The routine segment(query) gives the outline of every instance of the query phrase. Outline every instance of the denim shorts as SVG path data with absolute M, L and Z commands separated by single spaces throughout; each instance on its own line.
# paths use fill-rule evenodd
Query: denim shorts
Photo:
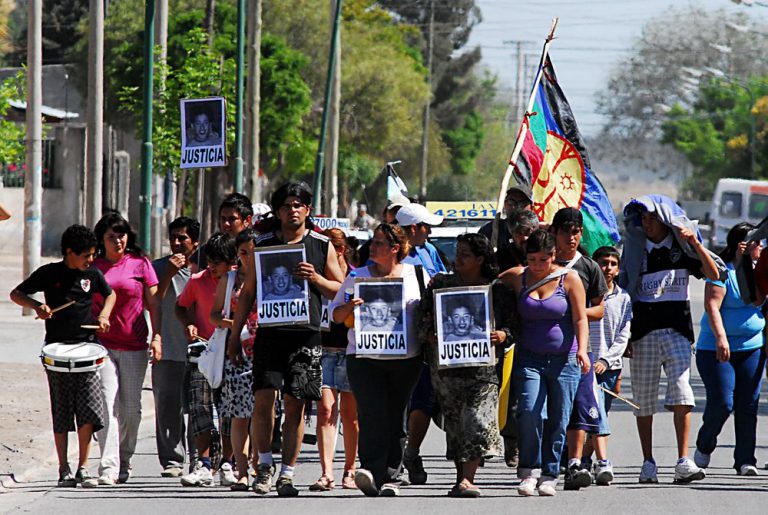
M 346 363 L 347 361 L 346 351 L 342 349 L 340 350 L 333 350 L 324 348 L 322 352 L 321 362 L 322 370 L 322 388 L 327 388 L 336 390 L 340 392 L 352 392 L 351 387 L 348 380 Z

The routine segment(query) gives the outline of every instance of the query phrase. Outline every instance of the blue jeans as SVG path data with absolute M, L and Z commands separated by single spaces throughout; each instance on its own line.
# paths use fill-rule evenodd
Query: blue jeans
M 514 389 L 518 396 L 517 423 L 521 430 L 518 437 L 519 457 L 518 478 L 547 476 L 557 478 L 559 474 L 559 465 L 565 442 L 566 431 L 581 373 L 574 353 L 566 355 L 541 355 L 525 351 L 518 351 L 515 357 L 513 375 Z
M 698 451 L 708 455 L 714 451 L 717 445 L 717 438 L 730 414 L 734 414 L 735 437 L 734 460 L 734 468 L 738 471 L 742 465 L 756 465 L 755 451 L 757 415 L 763 371 L 766 359 L 762 348 L 749 351 L 732 352 L 729 362 L 723 363 L 717 360 L 715 351 L 696 350 L 696 363 L 706 390 L 706 404 L 703 416 L 703 423 L 698 433 L 696 444 Z

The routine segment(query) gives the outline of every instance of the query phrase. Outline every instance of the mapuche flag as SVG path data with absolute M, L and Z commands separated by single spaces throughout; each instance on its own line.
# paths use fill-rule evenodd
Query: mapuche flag
M 616 219 L 606 191 L 592 170 L 584 141 L 577 127 L 572 110 L 557 81 L 551 61 L 547 56 L 536 91 L 534 106 L 524 119 L 521 131 L 525 138 L 517 160 L 513 163 L 515 180 L 530 187 L 533 194 L 534 210 L 542 222 L 551 223 L 554 213 L 562 207 L 575 207 L 581 211 L 584 221 L 582 243 L 590 254 L 599 247 L 605 245 L 615 245 L 620 239 Z

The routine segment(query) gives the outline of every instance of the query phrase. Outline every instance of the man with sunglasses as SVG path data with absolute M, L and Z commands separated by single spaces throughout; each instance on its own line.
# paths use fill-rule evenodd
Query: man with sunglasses
M 273 193 L 270 204 L 275 215 L 272 229 L 262 234 L 256 241 L 256 247 L 269 247 L 290 244 L 304 244 L 307 261 L 300 262 L 292 272 L 295 280 L 309 282 L 309 325 L 297 326 L 260 327 L 254 346 L 253 382 L 254 394 L 254 409 L 252 419 L 252 433 L 254 445 L 259 455 L 256 479 L 251 487 L 256 494 L 265 495 L 271 490 L 275 468 L 271 450 L 274 424 L 274 408 L 278 390 L 284 392 L 284 414 L 281 470 L 275 485 L 279 497 L 297 497 L 298 492 L 293 483 L 294 471 L 303 438 L 303 418 L 305 402 L 309 400 L 320 401 L 322 384 L 320 319 L 321 315 L 321 297 L 333 299 L 344 278 L 339 266 L 335 250 L 327 237 L 315 231 L 309 218 L 312 192 L 305 182 L 292 182 L 283 185 Z M 237 338 L 256 297 L 255 266 L 249 266 L 234 318 L 230 338 Z

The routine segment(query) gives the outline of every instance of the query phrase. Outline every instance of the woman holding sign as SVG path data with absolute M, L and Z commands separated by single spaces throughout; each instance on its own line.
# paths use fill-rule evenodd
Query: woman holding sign
M 450 331 L 440 331 L 444 342 L 474 342 L 483 339 L 482 344 L 509 345 L 518 323 L 514 297 L 506 287 L 495 279 L 498 274 L 494 252 L 487 238 L 480 234 L 463 234 L 458 237 L 454 274 L 438 274 L 433 280 L 421 302 L 422 311 L 419 340 L 429 342 L 426 352 L 431 369 L 432 382 L 443 413 L 447 447 L 446 458 L 455 462 L 456 470 L 456 483 L 447 495 L 454 497 L 479 497 L 481 492 L 474 484 L 475 473 L 483 457 L 501 454 L 501 442 L 497 418 L 498 404 L 498 379 L 493 360 L 478 359 L 476 364 L 447 368 L 440 366 L 441 346 L 437 336 L 436 323 L 450 326 Z M 487 335 L 482 324 L 482 306 L 472 305 L 465 301 L 467 295 L 457 292 L 458 301 L 441 303 L 442 310 L 437 309 L 433 293 L 448 288 L 474 287 L 490 285 L 494 325 Z
M 417 309 L 422 285 L 428 281 L 424 271 L 400 262 L 408 255 L 409 245 L 405 232 L 397 225 L 383 223 L 376 228 L 370 246 L 370 258 L 374 264 L 356 270 L 355 277 L 348 276 L 329 307 L 334 322 L 341 323 L 354 316 L 356 326 L 348 331 L 347 360 L 348 378 L 358 404 L 360 469 L 355 472 L 355 484 L 367 496 L 395 496 L 399 494 L 395 478 L 399 471 L 403 451 L 401 442 L 405 435 L 404 419 L 406 407 L 421 370 L 421 345 L 417 335 Z M 389 291 L 398 288 L 401 293 L 397 303 L 406 307 L 398 316 L 402 318 L 402 324 L 385 324 L 387 330 L 368 330 L 375 326 L 371 310 L 363 309 L 364 300 L 353 294 L 364 286 L 369 290 Z M 388 305 L 386 312 L 391 315 L 393 309 Z M 364 313 L 368 316 L 363 327 Z
M 513 368 L 514 391 L 518 394 L 518 427 L 527 429 L 519 434 L 520 454 L 517 476 L 522 479 L 517 492 L 524 496 L 533 496 L 537 488 L 540 496 L 554 496 L 559 473 L 560 461 L 565 441 L 565 434 L 581 373 L 589 372 L 590 364 L 588 354 L 588 323 L 585 308 L 585 291 L 579 276 L 556 264 L 554 236 L 539 228 L 532 233 L 526 243 L 528 267 L 513 270 L 508 278 L 518 296 L 518 310 L 521 322 L 521 331 Z

